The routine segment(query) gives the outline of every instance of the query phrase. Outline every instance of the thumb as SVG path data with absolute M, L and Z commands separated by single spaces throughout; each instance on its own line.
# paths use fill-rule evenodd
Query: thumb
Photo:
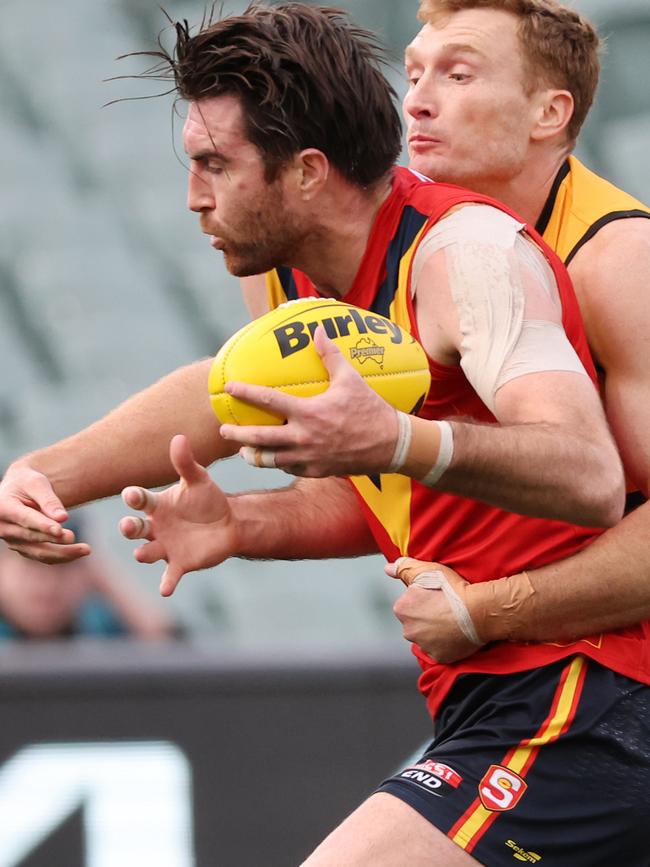
M 392 578 L 399 579 L 400 577 L 399 572 L 400 564 L 407 558 L 403 557 L 399 557 L 396 561 L 388 563 L 384 565 L 384 570 L 385 574 Z
M 40 477 L 35 477 L 30 493 L 30 497 L 38 506 L 44 515 L 58 522 L 62 522 L 66 520 L 69 515 L 62 502 L 57 496 L 54 491 L 51 484 L 46 476 L 41 474 Z
M 170 459 L 180 479 L 184 480 L 189 485 L 198 483 L 204 480 L 207 475 L 206 470 L 199 464 L 196 461 L 188 439 L 185 435 L 180 434 L 174 436 L 170 443 Z
M 388 564 L 386 568 L 387 573 L 392 577 L 397 578 L 403 582 L 406 587 L 410 586 L 421 573 L 446 568 L 435 562 L 428 562 L 409 557 L 401 557 L 392 564 Z M 387 572 L 389 567 L 391 567 L 391 571 Z

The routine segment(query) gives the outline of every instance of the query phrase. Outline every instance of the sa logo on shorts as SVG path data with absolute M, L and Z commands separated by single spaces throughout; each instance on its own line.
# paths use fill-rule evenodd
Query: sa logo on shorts
M 486 810 L 497 812 L 506 811 L 514 808 L 523 795 L 527 788 L 526 782 L 516 773 L 500 765 L 491 765 L 479 784 L 479 797 Z

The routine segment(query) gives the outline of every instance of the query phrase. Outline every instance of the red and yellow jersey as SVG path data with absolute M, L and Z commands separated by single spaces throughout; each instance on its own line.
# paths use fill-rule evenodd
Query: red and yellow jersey
M 391 561 L 402 555 L 443 562 L 471 582 L 494 579 L 561 559 L 579 550 L 601 532 L 560 522 L 517 515 L 469 498 L 438 492 L 398 473 L 350 478 L 381 552 Z M 395 172 L 393 191 L 378 213 L 357 276 L 344 300 L 389 317 L 418 337 L 417 325 L 411 299 L 410 268 L 421 237 L 452 207 L 465 202 L 486 202 L 511 213 L 505 206 L 461 188 L 426 181 L 408 170 L 399 168 Z M 640 627 L 565 645 L 494 644 L 481 650 L 468 659 L 451 665 L 440 665 L 415 646 L 415 652 L 423 670 L 419 683 L 433 715 L 457 676 L 466 672 L 505 673 L 529 669 L 580 652 L 622 673 L 650 684 L 650 643 Z M 496 420 L 471 387 L 460 366 L 446 366 L 430 359 L 431 389 L 419 415 L 431 419 L 463 416 L 489 423 Z M 564 266 L 531 227 L 526 229 L 542 248 L 556 275 L 562 302 L 564 329 L 590 375 L 596 381 L 575 296 Z M 293 269 L 278 269 L 266 277 L 272 307 L 287 300 L 319 294 L 307 276 Z

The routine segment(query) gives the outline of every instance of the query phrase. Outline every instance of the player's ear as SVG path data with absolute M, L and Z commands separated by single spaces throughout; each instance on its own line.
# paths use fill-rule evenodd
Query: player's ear
M 569 91 L 548 89 L 539 93 L 539 99 L 535 108 L 535 124 L 531 133 L 532 140 L 542 141 L 556 136 L 565 131 L 573 115 L 574 107 L 573 97 Z
M 296 165 L 298 172 L 297 178 L 300 194 L 304 200 L 311 199 L 324 185 L 328 177 L 330 169 L 330 164 L 328 159 L 322 151 L 312 148 L 301 151 L 297 156 Z

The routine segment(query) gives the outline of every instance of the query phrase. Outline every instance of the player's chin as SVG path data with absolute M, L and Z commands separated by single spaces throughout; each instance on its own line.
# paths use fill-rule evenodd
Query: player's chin
M 265 273 L 275 268 L 278 263 L 266 257 L 263 258 L 258 255 L 249 254 L 235 250 L 229 246 L 223 248 L 224 263 L 229 273 L 239 278 L 253 276 Z
M 409 155 L 409 168 L 429 178 L 435 179 L 436 175 L 441 175 L 435 159 L 433 159 L 431 154 L 422 154 L 411 152 Z

